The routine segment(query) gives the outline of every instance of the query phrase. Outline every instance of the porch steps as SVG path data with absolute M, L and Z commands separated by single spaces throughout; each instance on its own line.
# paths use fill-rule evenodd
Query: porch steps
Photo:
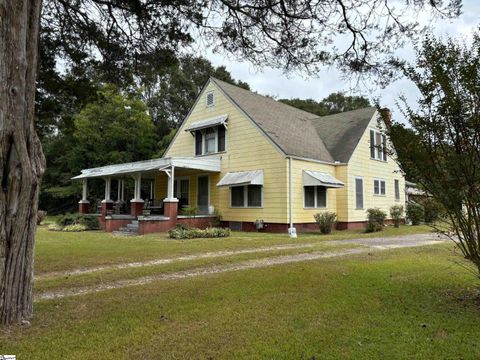
M 114 231 L 113 234 L 115 236 L 138 236 L 138 229 L 139 225 L 137 220 L 133 220 L 131 223 L 126 225 L 126 227 L 121 227 L 118 231 Z

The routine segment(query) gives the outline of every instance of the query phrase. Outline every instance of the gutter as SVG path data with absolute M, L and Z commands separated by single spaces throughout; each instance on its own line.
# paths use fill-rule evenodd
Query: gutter
M 288 188 L 289 194 L 289 224 L 288 233 L 291 239 L 292 238 L 297 238 L 296 230 L 293 226 L 293 214 L 292 193 L 292 158 L 291 156 L 287 156 L 288 162 L 288 173 L 289 179 L 288 183 L 289 189 Z

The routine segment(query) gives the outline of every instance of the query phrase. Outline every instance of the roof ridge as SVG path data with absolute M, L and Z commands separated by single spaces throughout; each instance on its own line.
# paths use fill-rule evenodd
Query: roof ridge
M 260 94 L 251 90 L 248 90 L 237 85 L 229 83 L 225 81 L 210 76 L 210 78 L 214 80 L 216 82 L 220 82 L 225 84 L 229 86 L 233 86 L 242 91 L 248 92 L 252 94 L 253 95 L 261 97 L 265 99 L 276 103 L 276 104 L 290 108 L 296 111 L 305 113 L 317 117 L 321 117 L 321 116 L 299 108 L 293 106 L 279 101 L 267 95 Z M 309 120 L 311 119 L 307 119 L 305 120 Z

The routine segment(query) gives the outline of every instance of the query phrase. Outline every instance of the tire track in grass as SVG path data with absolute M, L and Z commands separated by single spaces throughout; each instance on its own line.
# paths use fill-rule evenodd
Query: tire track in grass
M 326 258 L 339 257 L 364 253 L 375 251 L 385 251 L 391 249 L 414 247 L 437 244 L 444 240 L 429 240 L 425 239 L 412 242 L 403 242 L 399 244 L 374 245 L 366 247 L 334 251 L 305 253 L 279 256 L 244 261 L 236 263 L 216 266 L 210 266 L 170 273 L 147 276 L 134 279 L 128 279 L 113 281 L 109 283 L 93 286 L 82 287 L 39 293 L 34 295 L 34 301 L 50 300 L 73 296 L 77 296 L 96 293 L 108 290 L 125 288 L 127 287 L 145 285 L 153 282 L 160 281 L 180 279 L 235 271 L 239 271 L 285 264 L 316 260 Z

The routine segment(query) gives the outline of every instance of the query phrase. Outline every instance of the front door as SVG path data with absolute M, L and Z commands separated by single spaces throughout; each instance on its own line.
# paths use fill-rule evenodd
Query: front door
M 206 214 L 208 213 L 209 201 L 209 176 L 207 175 L 202 175 L 197 177 L 197 205 L 198 213 L 202 214 Z

